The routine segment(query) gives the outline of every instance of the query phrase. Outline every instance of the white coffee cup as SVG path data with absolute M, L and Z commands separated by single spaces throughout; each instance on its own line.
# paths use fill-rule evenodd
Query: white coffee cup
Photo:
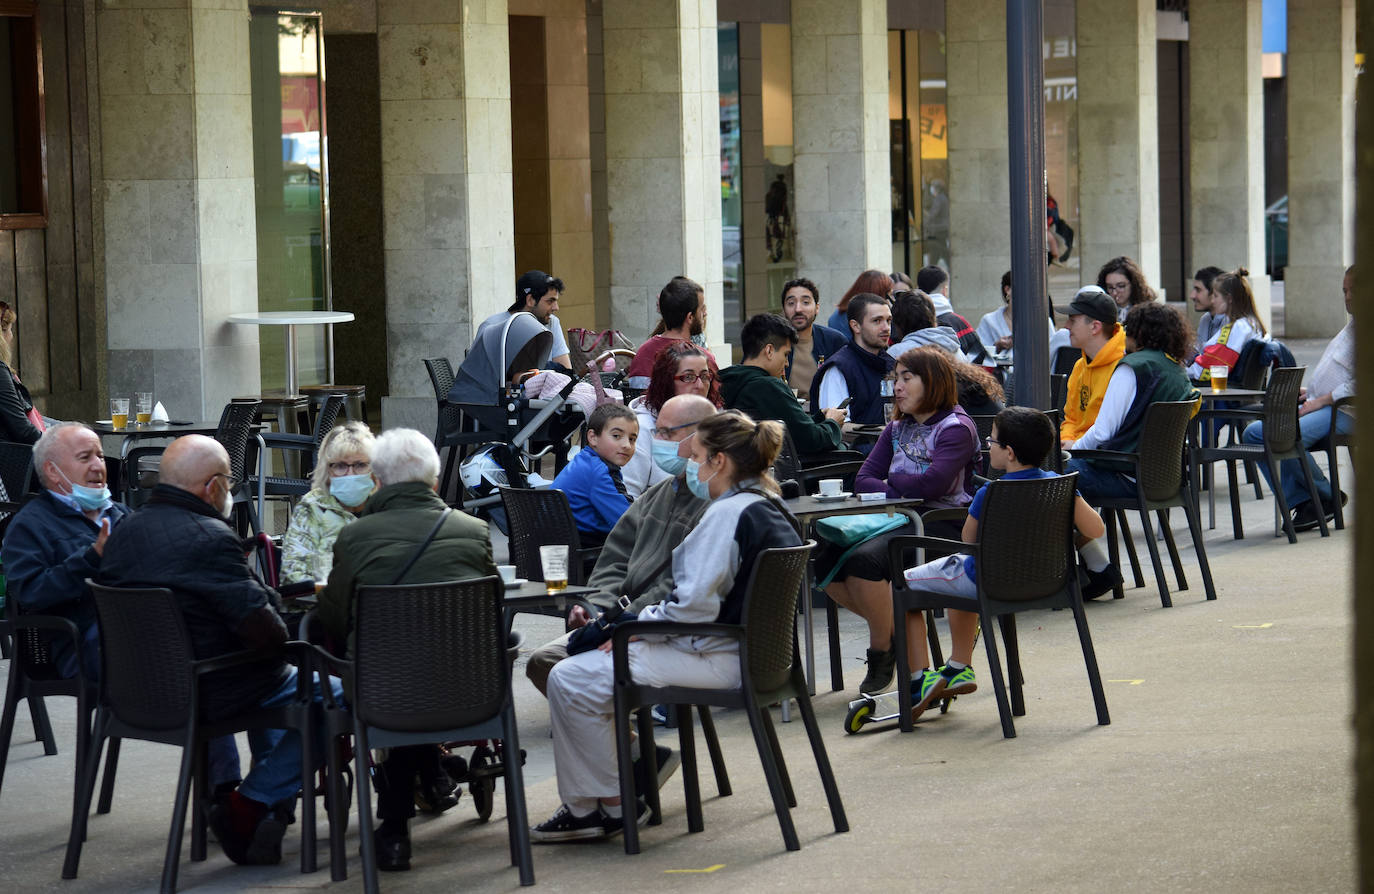
M 843 485 L 843 479 L 821 479 L 819 482 L 819 494 L 823 496 L 836 496 L 842 493 Z
M 516 579 L 516 565 L 497 565 L 498 571 L 503 582 L 510 583 Z

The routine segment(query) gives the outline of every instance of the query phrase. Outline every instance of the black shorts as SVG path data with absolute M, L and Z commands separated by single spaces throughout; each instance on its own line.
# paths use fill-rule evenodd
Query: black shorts
M 902 527 L 885 533 L 866 542 L 849 555 L 832 579 L 840 582 L 850 577 L 873 581 L 887 581 L 891 579 L 891 573 L 888 549 L 891 540 L 894 536 L 915 534 L 914 525 L 909 521 Z M 818 538 L 814 555 L 817 579 L 824 580 L 846 549 Z M 960 540 L 964 522 L 952 520 L 940 520 L 927 523 L 924 532 L 929 536 Z M 927 550 L 927 561 L 950 553 Z

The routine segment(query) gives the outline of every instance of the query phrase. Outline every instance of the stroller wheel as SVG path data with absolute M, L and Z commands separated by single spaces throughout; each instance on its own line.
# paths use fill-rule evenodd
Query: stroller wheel
M 495 782 L 493 773 L 494 763 L 492 756 L 486 749 L 478 748 L 469 762 L 469 789 L 479 821 L 487 822 L 492 814 L 494 803 Z

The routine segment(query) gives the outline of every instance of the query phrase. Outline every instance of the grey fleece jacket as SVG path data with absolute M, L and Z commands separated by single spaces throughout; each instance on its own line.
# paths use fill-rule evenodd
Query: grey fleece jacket
M 902 340 L 888 347 L 887 352 L 895 358 L 900 358 L 905 352 L 914 348 L 929 346 L 941 348 L 951 355 L 952 359 L 962 362 L 968 362 L 968 358 L 960 348 L 960 343 L 953 329 L 947 326 L 937 326 L 907 333 Z

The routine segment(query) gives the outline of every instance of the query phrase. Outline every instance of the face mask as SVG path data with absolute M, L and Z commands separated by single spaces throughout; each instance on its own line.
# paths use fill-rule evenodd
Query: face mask
M 222 517 L 226 520 L 232 519 L 234 505 L 233 494 L 227 488 L 221 500 L 219 510 Z
M 685 481 L 690 491 L 701 500 L 711 501 L 708 484 L 719 472 L 715 473 L 709 478 L 702 480 L 698 477 L 700 468 L 700 464 L 693 460 L 686 460 Z
M 356 474 L 336 477 L 330 479 L 330 492 L 344 506 L 360 506 L 374 490 L 374 482 L 371 474 Z
M 103 486 L 98 489 L 73 483 L 59 467 L 58 472 L 72 489 L 71 496 L 82 510 L 90 511 L 103 509 L 111 504 L 111 493 L 108 488 Z
M 687 459 L 678 455 L 679 443 L 653 438 L 651 446 L 653 462 L 666 473 L 675 476 L 681 473 L 687 463 Z

